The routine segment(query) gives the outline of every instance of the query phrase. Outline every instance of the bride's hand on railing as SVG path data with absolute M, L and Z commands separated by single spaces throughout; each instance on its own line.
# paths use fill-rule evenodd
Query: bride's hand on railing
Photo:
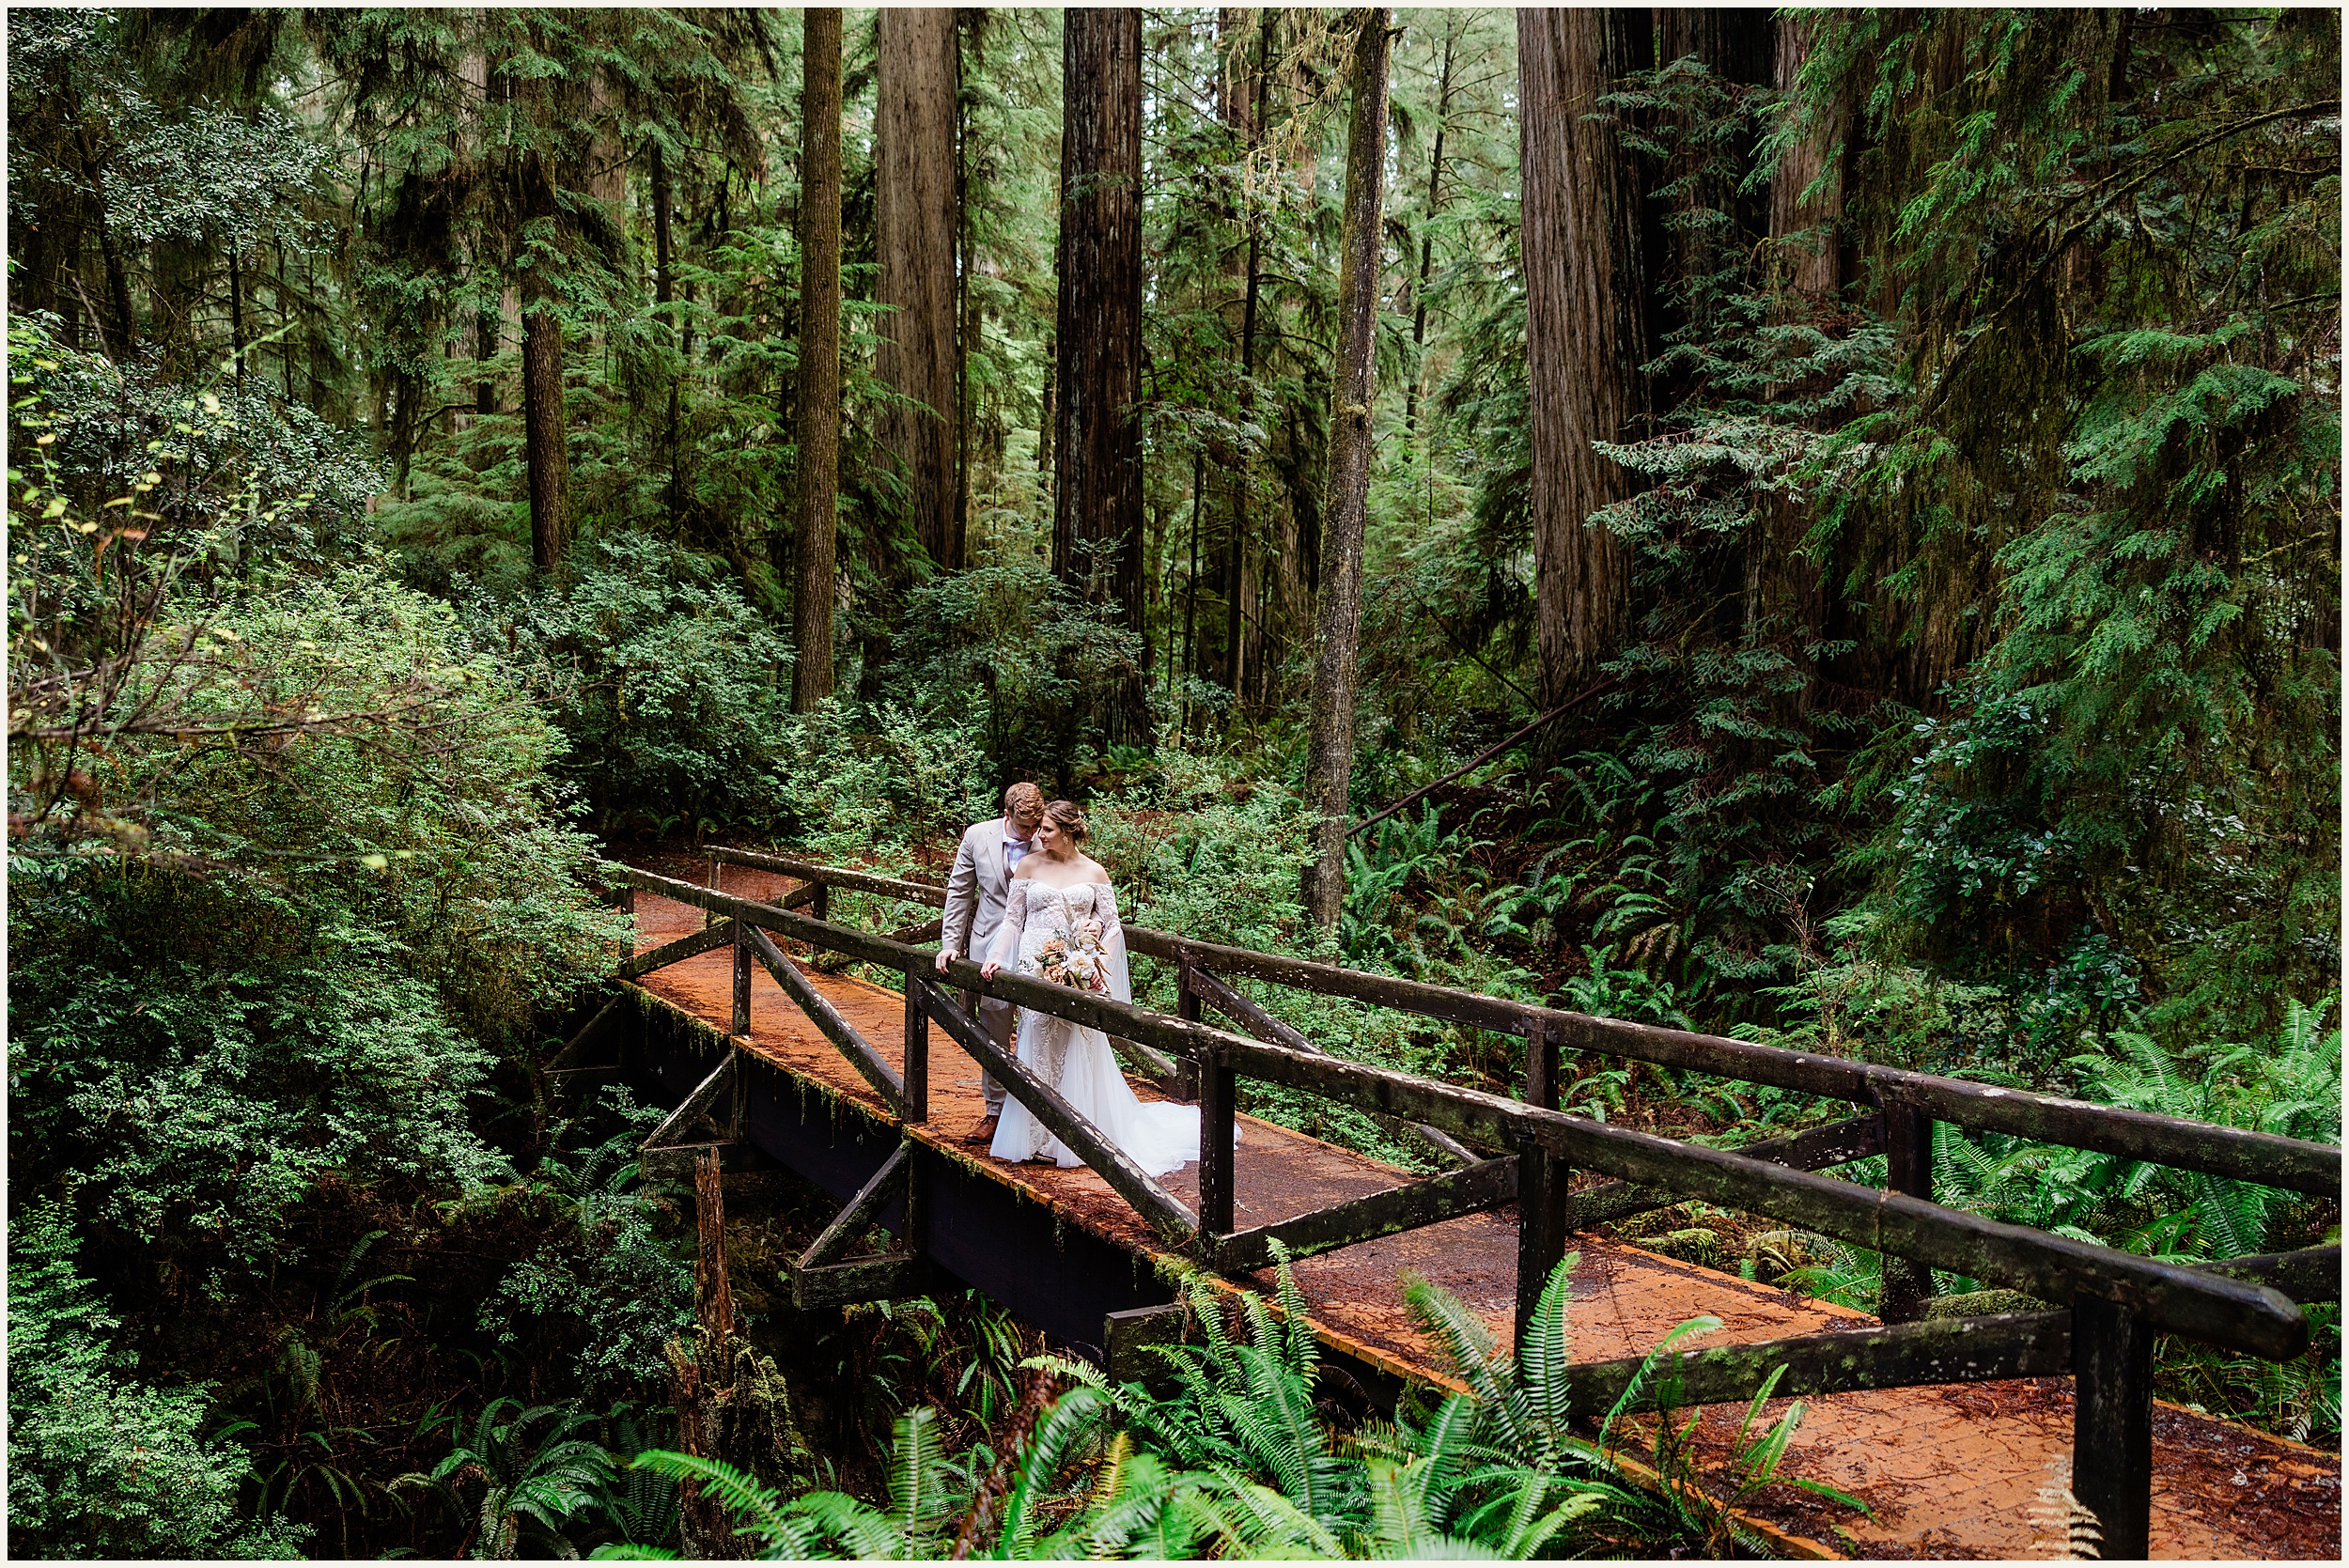
M 982 978 L 991 980 L 996 974 L 999 967 L 994 961 L 989 961 L 981 966 L 981 972 Z

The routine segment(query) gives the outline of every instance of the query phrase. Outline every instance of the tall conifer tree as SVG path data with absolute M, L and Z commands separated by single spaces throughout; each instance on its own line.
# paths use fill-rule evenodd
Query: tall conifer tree
M 1138 634 L 1144 630 L 1145 597 L 1140 413 L 1142 350 L 1142 12 L 1129 8 L 1070 9 L 1065 19 L 1062 224 L 1059 241 L 1053 570 L 1091 600 L 1113 607 L 1117 619 Z M 1138 669 L 1120 677 L 1107 698 L 1106 729 L 1112 738 L 1138 744 L 1149 731 L 1143 675 Z
M 1555 705 L 1590 674 L 1619 636 L 1627 599 L 1627 563 L 1622 547 L 1607 529 L 1585 526 L 1589 515 L 1630 491 L 1624 470 L 1594 450 L 1594 442 L 1620 442 L 1646 398 L 1639 367 L 1652 356 L 1643 308 L 1646 275 L 1640 224 L 1642 192 L 1637 160 L 1614 128 L 1591 119 L 1608 85 L 1648 62 L 1647 12 L 1526 8 L 1518 13 L 1521 124 L 1522 252 L 1526 287 L 1528 378 L 1532 417 L 1532 493 L 1542 701 Z
M 933 561 L 949 567 L 961 565 L 954 550 L 955 466 L 959 400 L 955 372 L 957 334 L 955 261 L 957 223 L 955 147 L 957 52 L 954 13 L 945 8 L 893 8 L 879 11 L 876 141 L 877 300 L 893 311 L 880 321 L 877 373 L 904 401 L 889 403 L 881 417 L 882 441 L 897 464 L 916 537 Z
M 1351 104 L 1338 302 L 1338 347 L 1332 372 L 1330 448 L 1318 611 L 1318 642 L 1308 746 L 1306 800 L 1317 815 L 1314 831 L 1315 859 L 1306 892 L 1313 918 L 1324 930 L 1335 925 L 1344 895 L 1344 850 L 1349 828 L 1348 791 L 1351 774 L 1372 435 L 1390 44 L 1389 9 L 1370 7 L 1360 12 L 1349 83 Z
M 808 712 L 833 691 L 832 643 L 839 442 L 839 347 L 842 163 L 841 136 L 843 11 L 839 8 L 809 8 L 803 15 L 802 181 L 799 215 L 801 282 L 798 398 L 798 579 L 794 603 L 795 663 L 792 699 L 796 712 Z

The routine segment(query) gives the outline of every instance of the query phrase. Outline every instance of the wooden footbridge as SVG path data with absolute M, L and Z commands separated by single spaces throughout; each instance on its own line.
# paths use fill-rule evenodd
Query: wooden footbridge
M 1060 1340 L 1138 1372 L 1137 1347 L 1174 1324 L 1174 1274 L 1197 1265 L 1261 1289 L 1276 1238 L 1294 1255 L 1332 1383 L 1366 1414 L 1389 1408 L 1404 1379 L 1444 1380 L 1402 1311 L 1398 1273 L 1408 1268 L 1455 1292 L 1507 1343 L 1554 1265 L 1573 1250 L 1574 1403 L 1601 1413 L 1672 1325 L 1708 1312 L 1724 1327 L 1679 1363 L 1688 1402 L 1744 1401 L 1769 1368 L 1788 1367 L 1777 1393 L 1812 1404 L 1786 1467 L 1866 1499 L 1866 1515 L 1781 1487 L 1753 1506 L 1754 1522 L 1795 1556 L 2034 1556 L 2041 1489 L 2065 1482 L 2101 1517 L 2108 1558 L 2338 1558 L 2340 1457 L 2154 1400 L 2154 1338 L 2168 1333 L 2270 1361 L 2304 1355 L 2310 1333 L 2297 1303 L 2340 1299 L 2339 1247 L 2185 1268 L 1935 1204 L 1928 1157 L 1936 1120 L 2340 1200 L 2341 1151 L 2295 1141 L 1514 1002 L 1130 927 L 1130 950 L 1175 970 L 1180 1013 L 1170 1016 L 960 962 L 935 973 L 936 920 L 880 936 L 828 918 L 835 889 L 936 909 L 941 888 L 745 851 L 715 851 L 705 885 L 632 866 L 609 868 L 638 930 L 621 989 L 553 1064 L 570 1081 L 621 1077 L 676 1112 L 647 1144 L 648 1157 L 698 1162 L 705 1173 L 775 1161 L 836 1195 L 845 1208 L 792 1273 L 802 1306 L 913 1294 L 943 1276 L 978 1288 Z M 977 1028 L 958 993 L 981 992 L 1104 1029 L 1142 1082 L 1202 1106 L 1203 1160 L 1158 1181 L 1135 1168 Z M 1649 1062 L 1851 1103 L 1853 1119 L 1729 1153 L 1612 1126 L 1557 1110 L 1560 1051 Z M 1586 1234 L 1588 1227 L 1688 1199 L 1775 1219 L 1884 1254 L 1886 1322 Z M 1526 1038 L 1524 1097 L 1504 1098 L 1330 1057 L 1241 993 L 1237 982 L 1296 987 Z M 1305 1091 L 1414 1128 L 1452 1167 L 1426 1179 L 1236 1112 L 1242 1078 Z M 981 1065 L 1090 1162 L 1087 1170 L 1003 1164 L 961 1141 L 981 1118 Z M 2028 1293 L 2055 1310 L 1952 1319 L 1925 1315 L 1935 1269 Z M 1881 1152 L 1890 1176 L 1882 1191 L 1821 1172 Z M 884 1257 L 846 1255 L 876 1223 L 895 1239 Z M 1727 1442 L 1726 1407 L 1707 1410 L 1699 1441 Z M 857 963 L 886 972 L 896 990 L 835 971 Z

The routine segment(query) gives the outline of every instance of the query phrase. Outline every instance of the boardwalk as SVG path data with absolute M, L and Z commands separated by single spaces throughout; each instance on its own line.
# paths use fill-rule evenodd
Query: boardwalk
M 1781 1487 L 1757 1507 L 1789 1550 L 1805 1555 L 2008 1557 L 2037 1556 L 2036 1494 L 2069 1465 L 2073 1419 L 2069 1379 L 2046 1379 L 1831 1395 L 1812 1400 L 1786 1468 L 1864 1498 L 1874 1512 L 1866 1518 Z M 2339 1457 L 2162 1405 L 2155 1412 L 2153 1554 L 2167 1559 L 2338 1558 L 2340 1540 Z M 1511 1332 L 1517 1234 L 1513 1209 L 1456 1219 L 1302 1261 L 1295 1269 L 1325 1343 L 1363 1367 L 1392 1376 L 1432 1378 L 1438 1372 L 1403 1313 L 1398 1274 L 1410 1269 L 1455 1293 L 1506 1343 Z M 1676 1322 L 1705 1312 L 1723 1321 L 1711 1343 L 1756 1342 L 1873 1322 L 1864 1316 L 1595 1236 L 1581 1236 L 1571 1318 L 1578 1361 L 1644 1352 Z M 981 1118 L 977 1067 L 943 1042 L 933 1046 L 930 1119 L 913 1136 L 932 1150 L 1052 1211 L 1064 1223 L 1148 1264 L 1162 1249 L 1143 1222 L 1090 1171 L 997 1163 L 959 1141 Z M 1393 1168 L 1272 1125 L 1244 1117 L 1235 1207 L 1242 1227 L 1283 1219 L 1402 1181 Z M 887 1123 L 879 1098 L 790 1001 L 762 976 L 753 989 L 750 1050 L 776 1068 Z M 654 996 L 723 1032 L 732 1014 L 731 953 L 720 949 L 652 973 L 641 985 Z M 848 977 L 816 977 L 825 995 L 893 1063 L 902 1049 L 903 1003 L 897 993 Z M 636 917 L 639 952 L 701 927 L 700 910 L 640 893 Z M 726 891 L 747 898 L 774 899 L 795 884 L 756 872 L 733 871 Z M 1196 1205 L 1195 1166 L 1164 1179 L 1170 1192 Z M 1737 1412 L 1709 1409 L 1704 1431 L 1725 1441 Z

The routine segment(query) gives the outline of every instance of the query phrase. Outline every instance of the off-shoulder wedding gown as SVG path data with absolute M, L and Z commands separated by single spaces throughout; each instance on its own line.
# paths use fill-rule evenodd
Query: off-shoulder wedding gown
M 1024 1007 L 1019 1013 L 1017 1057 L 1147 1173 L 1158 1176 L 1199 1158 L 1201 1115 L 1196 1108 L 1176 1104 L 1141 1102 L 1127 1082 L 1103 1032 Z M 1060 889 L 1023 877 L 1012 880 L 990 959 L 1000 967 L 1040 979 L 1037 950 L 1053 936 L 1067 938 L 1088 918 L 1102 924 L 1103 971 L 1110 995 L 1124 1002 L 1132 1000 L 1126 951 L 1113 890 L 1106 884 L 1083 883 Z M 1013 1161 L 1048 1157 L 1064 1168 L 1084 1163 L 1015 1098 L 1007 1098 L 989 1153 Z

